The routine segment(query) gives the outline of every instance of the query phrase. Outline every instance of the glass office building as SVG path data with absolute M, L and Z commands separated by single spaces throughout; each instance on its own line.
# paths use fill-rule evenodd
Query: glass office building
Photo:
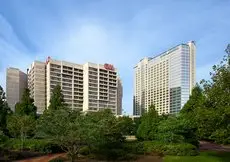
M 152 58 L 145 58 L 141 60 L 134 68 L 134 86 L 133 109 L 133 115 L 141 115 L 143 112 L 148 111 L 148 107 L 151 105 L 155 105 L 155 107 L 159 114 L 174 114 L 178 113 L 187 101 L 192 90 L 195 84 L 195 61 L 196 49 L 194 41 L 191 41 L 186 44 L 181 44 L 166 51 Z

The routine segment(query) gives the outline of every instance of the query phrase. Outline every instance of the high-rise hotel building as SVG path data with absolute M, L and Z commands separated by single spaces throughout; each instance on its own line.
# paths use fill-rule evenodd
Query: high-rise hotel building
M 185 44 L 181 44 L 166 51 L 152 58 L 145 58 L 141 60 L 134 68 L 134 82 L 133 115 L 141 115 L 144 111 L 148 111 L 148 107 L 151 105 L 155 105 L 155 107 L 159 114 L 175 114 L 179 112 L 183 106 L 187 101 L 195 84 L 195 61 L 196 49 L 194 41 L 192 41 Z
M 39 112 L 43 112 L 45 107 L 48 108 L 50 99 L 52 95 L 52 91 L 54 87 L 58 84 L 61 86 L 65 101 L 71 109 L 77 109 L 85 112 L 90 111 L 97 111 L 105 108 L 109 108 L 115 115 L 120 115 L 121 111 L 122 93 L 122 87 L 119 81 L 120 81 L 117 70 L 112 65 L 108 64 L 103 64 L 105 65 L 90 63 L 86 63 L 82 65 L 68 62 L 56 60 L 49 58 L 48 57 L 47 61 L 40 66 L 35 65 L 39 63 L 35 61 L 32 65 L 29 71 L 29 87 L 32 93 L 32 98 L 34 96 L 35 104 L 38 108 Z M 32 71 L 38 67 L 44 75 L 40 76 L 39 75 L 39 79 L 32 79 L 36 78 L 36 74 Z M 38 83 L 41 87 L 37 89 L 34 87 L 38 87 Z M 36 95 L 41 97 L 37 98 L 33 94 L 38 94 Z M 40 100 L 36 103 L 36 99 Z M 40 84 L 42 82 L 43 88 Z M 41 100 L 45 102 L 40 102 Z

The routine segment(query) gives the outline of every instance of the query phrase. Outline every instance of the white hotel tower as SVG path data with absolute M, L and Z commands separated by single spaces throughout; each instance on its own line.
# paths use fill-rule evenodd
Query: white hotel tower
M 67 103 L 70 108 L 75 109 L 86 112 L 89 111 L 98 111 L 107 108 L 111 109 L 112 113 L 116 115 L 121 115 L 122 107 L 122 88 L 121 81 L 119 77 L 117 69 L 110 64 L 99 64 L 91 63 L 79 64 L 56 60 L 52 59 L 49 57 L 46 62 L 34 61 L 30 68 L 28 72 L 28 80 L 29 88 L 31 92 L 31 97 L 33 97 L 35 101 L 35 104 L 38 108 L 38 113 L 43 113 L 44 109 L 48 108 L 53 88 L 58 84 L 60 85 L 63 93 L 65 102 Z
M 152 58 L 145 58 L 141 60 L 134 68 L 134 90 L 133 115 L 141 115 L 144 111 L 148 111 L 148 107 L 151 105 L 155 105 L 155 107 L 159 114 L 174 114 L 178 113 L 187 101 L 195 84 L 195 63 L 196 49 L 194 41 L 191 41 L 186 44 L 181 44 L 166 51 Z

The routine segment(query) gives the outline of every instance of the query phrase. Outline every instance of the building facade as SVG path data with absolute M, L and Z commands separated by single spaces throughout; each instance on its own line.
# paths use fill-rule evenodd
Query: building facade
M 52 96 L 52 91 L 54 87 L 58 84 L 61 86 L 63 95 L 64 95 L 64 99 L 66 103 L 70 108 L 75 109 L 79 109 L 81 112 L 83 109 L 83 69 L 82 65 L 70 63 L 69 62 L 54 60 L 49 58 L 46 63 L 46 95 L 47 99 L 46 100 L 46 107 L 48 108 L 51 96 Z
M 12 111 L 15 111 L 15 104 L 20 101 L 21 98 L 23 94 L 25 88 L 27 88 L 27 74 L 26 74 L 19 70 L 20 69 L 9 67 L 11 68 L 7 68 L 6 77 L 6 96 L 8 104 Z
M 148 107 L 151 105 L 155 105 L 155 107 L 159 114 L 174 114 L 178 113 L 187 101 L 195 84 L 195 63 L 196 49 L 194 41 L 192 41 L 185 44 L 181 44 L 177 46 L 172 48 L 165 52 L 152 58 L 145 58 L 141 60 L 134 68 L 134 86 L 133 109 L 133 115 L 141 115 L 143 112 L 148 111 Z
M 108 64 L 103 64 L 105 65 L 90 63 L 86 63 L 82 65 L 63 61 L 56 60 L 48 58 L 46 62 L 42 64 L 39 68 L 43 74 L 40 78 L 39 84 L 44 85 L 39 87 L 40 91 L 36 90 L 40 95 L 45 93 L 44 98 L 38 98 L 34 97 L 35 104 L 38 108 L 37 102 L 42 104 L 39 106 L 48 108 L 50 99 L 52 95 L 52 91 L 54 87 L 58 84 L 61 86 L 65 101 L 68 106 L 73 109 L 77 109 L 84 112 L 93 111 L 98 111 L 102 109 L 109 108 L 115 114 L 120 114 L 121 105 L 122 101 L 122 90 L 120 87 L 118 74 L 116 69 L 112 65 Z M 39 73 L 35 74 L 33 69 L 35 69 L 36 62 L 34 62 L 29 71 L 29 87 L 32 93 L 31 92 L 32 97 L 34 96 L 35 88 L 38 83 L 34 81 L 36 77 Z M 40 99 L 46 103 L 40 103 Z M 45 111 L 41 108 L 41 112 Z
M 117 101 L 117 106 L 118 104 L 117 111 L 117 115 L 122 115 L 122 103 L 123 93 L 123 89 L 122 82 L 120 78 L 118 78 L 117 83 L 118 88 L 117 89 L 117 96 L 118 94 Z
M 37 108 L 37 112 L 38 114 L 42 114 L 46 107 L 46 86 L 46 65 L 44 62 L 36 61 L 34 61 L 28 71 L 28 87 L 30 90 L 31 99 L 32 97 L 34 100 L 34 104 Z

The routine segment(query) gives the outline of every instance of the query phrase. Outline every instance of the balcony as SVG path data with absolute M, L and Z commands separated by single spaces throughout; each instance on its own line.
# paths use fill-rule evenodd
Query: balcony
M 59 74 L 61 73 L 61 69 L 51 68 L 50 67 L 50 72 L 60 73 Z
M 96 72 L 89 71 L 89 75 L 96 76 L 98 76 L 98 73 Z
M 93 72 L 97 72 L 98 71 L 97 68 L 89 67 L 89 71 Z

